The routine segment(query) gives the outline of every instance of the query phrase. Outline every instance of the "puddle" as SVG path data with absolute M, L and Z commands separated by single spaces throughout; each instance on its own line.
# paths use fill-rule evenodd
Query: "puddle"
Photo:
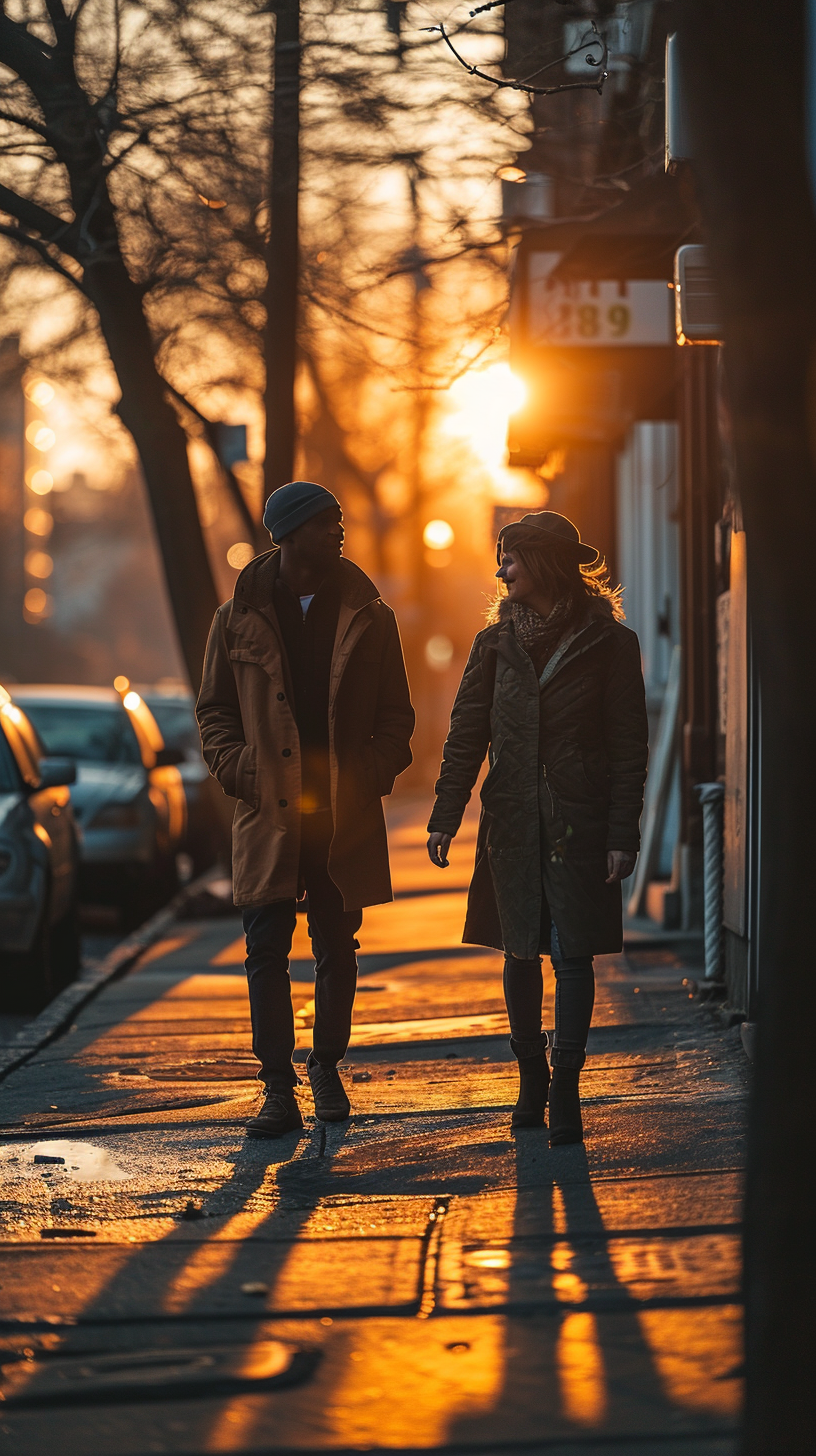
M 18 1144 L 0 1148 L 0 1163 L 7 1177 L 27 1177 L 40 1176 L 48 1178 L 66 1176 L 76 1182 L 117 1181 L 129 1179 L 131 1175 L 114 1162 L 107 1150 L 87 1143 L 63 1140 L 53 1140 L 22 1147 Z
M 303 1349 L 272 1340 L 260 1340 L 252 1345 L 208 1346 L 191 1349 L 150 1349 L 133 1352 L 62 1358 L 45 1363 L 27 1360 L 6 1368 L 7 1389 L 4 1407 L 36 1409 L 117 1404 L 121 1402 L 177 1400 L 205 1396 L 236 1396 L 301 1384 L 311 1376 L 320 1358 L 318 1350 Z

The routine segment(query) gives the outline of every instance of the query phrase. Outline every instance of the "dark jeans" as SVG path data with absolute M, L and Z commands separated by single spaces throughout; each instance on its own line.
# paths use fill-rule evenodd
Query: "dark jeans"
M 342 896 L 328 873 L 327 860 L 332 831 L 331 815 L 323 813 L 303 816 L 300 870 L 308 896 L 308 927 L 316 964 L 315 1007 L 313 1038 L 314 1056 L 323 1065 L 335 1065 L 344 1057 L 348 1046 L 357 975 L 356 936 L 362 922 L 362 910 L 344 910 Z M 288 966 L 296 918 L 296 901 L 291 899 L 243 910 L 243 925 L 247 942 L 246 966 L 251 1013 L 253 1051 L 260 1063 L 259 1079 L 271 1088 L 290 1089 L 297 1081 L 292 1065 L 295 1031 Z
M 585 1060 L 586 1045 L 594 1004 L 594 981 L 593 960 L 591 956 L 567 958 L 563 956 L 554 922 L 551 934 L 551 956 L 556 977 L 555 1026 L 551 1058 L 553 1066 L 581 1068 Z M 520 960 L 508 955 L 505 959 L 504 990 L 511 1030 L 511 1045 L 518 1056 L 530 1056 L 540 1050 L 542 1043 L 541 1017 L 542 1013 L 543 983 L 540 959 Z

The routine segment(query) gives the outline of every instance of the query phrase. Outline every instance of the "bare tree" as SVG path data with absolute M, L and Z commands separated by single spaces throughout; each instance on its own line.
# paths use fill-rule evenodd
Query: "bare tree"
M 0 96 L 0 114 L 6 130 L 6 182 L 0 188 L 0 206 L 10 219 L 1 231 L 81 292 L 94 311 L 122 392 L 117 411 L 136 443 L 150 499 L 182 651 L 192 683 L 196 682 L 216 598 L 190 477 L 185 438 L 160 369 L 151 317 L 152 291 L 150 241 L 138 224 L 195 197 L 188 176 L 216 151 L 223 107 L 210 108 L 225 86 L 217 66 L 218 37 L 209 6 L 113 1 L 113 6 L 79 2 L 69 12 L 62 0 L 27 0 L 13 9 L 5 0 L 0 9 L 0 54 L 5 74 Z M 200 36 L 202 19 L 208 22 L 206 46 Z
M 11 281 L 47 268 L 81 306 L 71 314 L 54 299 L 50 355 L 58 374 L 72 367 L 99 326 L 122 390 L 119 411 L 141 455 L 189 670 L 193 681 L 214 599 L 186 456 L 185 434 L 219 447 L 207 398 L 215 391 L 261 404 L 267 355 L 274 359 L 276 318 L 269 316 L 267 259 L 272 229 L 268 154 L 274 6 L 251 1 L 240 14 L 209 0 L 80 0 L 69 16 L 61 0 L 7 0 L 0 10 L 0 150 L 3 155 Z M 301 0 L 300 347 L 318 381 L 320 450 L 352 473 L 378 539 L 403 518 L 384 508 L 375 487 L 379 470 L 393 465 L 414 414 L 417 363 L 412 320 L 417 285 L 426 290 L 420 387 L 437 390 L 481 357 L 499 338 L 506 298 L 506 246 L 485 199 L 492 173 L 511 155 L 524 129 L 518 97 L 475 93 L 469 76 L 452 67 L 439 37 L 424 34 L 425 5 L 385 6 L 378 0 L 338 8 L 327 0 Z M 260 479 L 248 495 L 228 472 L 224 475 L 249 543 L 260 545 Z M 502 49 L 491 17 L 481 46 Z M 406 157 L 411 153 L 415 192 L 406 188 Z M 373 462 L 370 437 L 382 442 Z

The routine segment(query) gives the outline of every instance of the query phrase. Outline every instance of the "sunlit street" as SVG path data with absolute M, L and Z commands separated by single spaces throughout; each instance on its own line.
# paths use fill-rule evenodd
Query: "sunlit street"
M 586 1079 L 587 1146 L 549 1150 L 544 1129 L 508 1134 L 508 1109 L 515 1092 L 497 957 L 458 944 L 474 826 L 462 832 L 451 889 L 432 894 L 420 814 L 409 800 L 390 815 L 397 902 L 366 913 L 352 1043 L 342 1074 L 354 1109 L 349 1124 L 315 1123 L 306 1084 L 299 1089 L 306 1130 L 274 1144 L 244 1142 L 242 1121 L 257 1101 L 238 920 L 178 921 L 53 1044 L 16 1072 L 4 1095 L 2 1284 L 8 1384 L 3 1423 L 11 1450 L 39 1453 L 58 1423 L 65 1452 L 242 1451 L 287 1448 L 497 1448 L 506 1441 L 528 1444 L 613 1437 L 720 1456 L 727 1451 L 739 1402 L 738 1229 L 744 1076 L 738 1044 L 692 1005 L 677 956 L 636 942 L 602 963 Z M 299 928 L 292 967 L 301 1078 L 313 1015 L 314 983 L 307 940 Z
M 816 1158 L 814 871 L 816 675 L 816 0 L 125 0 L 0 0 L 0 1448 L 16 1456 L 360 1456 L 812 1456 L 816 1286 L 811 1168 Z

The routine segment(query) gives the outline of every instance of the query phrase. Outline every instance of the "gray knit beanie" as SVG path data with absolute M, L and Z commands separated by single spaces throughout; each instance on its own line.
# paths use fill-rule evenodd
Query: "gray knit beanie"
M 295 481 L 279 487 L 272 493 L 267 501 L 263 517 L 263 525 L 270 533 L 274 544 L 279 545 L 282 539 L 315 515 L 333 506 L 338 507 L 340 503 L 332 493 L 319 484 L 305 481 Z

